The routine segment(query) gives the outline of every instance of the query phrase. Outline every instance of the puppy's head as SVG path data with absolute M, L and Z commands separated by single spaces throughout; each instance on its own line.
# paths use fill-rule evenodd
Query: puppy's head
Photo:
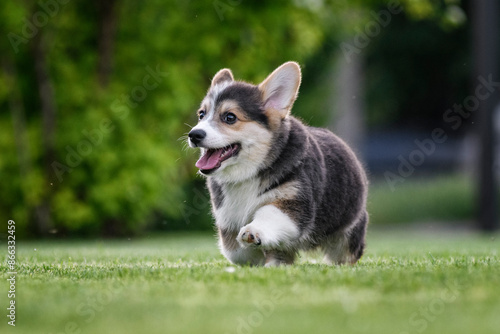
M 224 182 L 239 182 L 254 176 L 264 164 L 272 145 L 273 133 L 278 130 L 283 121 L 289 114 L 297 95 L 301 79 L 300 66 L 294 62 L 287 62 L 275 70 L 260 85 L 254 85 L 234 80 L 232 73 L 229 69 L 221 69 L 212 80 L 211 86 L 198 111 L 198 124 L 189 132 L 188 139 L 190 147 L 201 147 L 201 157 L 196 164 L 201 174 L 213 176 Z

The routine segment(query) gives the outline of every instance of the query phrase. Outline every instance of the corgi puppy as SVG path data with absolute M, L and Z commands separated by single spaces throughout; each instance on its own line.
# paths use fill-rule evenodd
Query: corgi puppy
M 328 264 L 354 264 L 363 254 L 368 217 L 366 209 L 367 178 L 361 165 L 352 151 L 343 141 L 328 130 L 307 126 L 289 113 L 296 98 L 301 81 L 301 70 L 296 62 L 287 62 L 276 69 L 260 84 L 256 85 L 234 80 L 231 70 L 222 68 L 214 77 L 197 113 L 199 122 L 188 134 L 189 146 L 201 148 L 201 157 L 196 163 L 200 174 L 206 176 L 222 254 L 232 263 L 239 264 L 274 266 L 293 263 L 299 251 L 320 248 L 324 253 Z

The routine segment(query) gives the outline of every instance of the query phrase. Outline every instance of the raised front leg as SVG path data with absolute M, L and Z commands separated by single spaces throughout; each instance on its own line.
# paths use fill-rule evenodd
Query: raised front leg
M 245 248 L 238 243 L 237 238 L 238 233 L 226 230 L 219 229 L 219 245 L 221 252 L 231 263 L 241 265 L 261 266 L 265 264 L 265 255 L 262 249 L 258 248 L 253 248 L 249 247 Z
M 294 260 L 296 252 L 294 245 L 299 236 L 299 230 L 296 224 L 291 220 L 289 216 L 273 205 L 267 205 L 257 210 L 252 222 L 241 229 L 237 237 L 238 243 L 244 248 L 261 248 L 266 256 L 266 266 L 276 266 L 282 264 L 292 264 Z

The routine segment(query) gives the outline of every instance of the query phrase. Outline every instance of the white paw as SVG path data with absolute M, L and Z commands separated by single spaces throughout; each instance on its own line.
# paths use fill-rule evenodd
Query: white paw
M 242 247 L 248 247 L 252 245 L 259 246 L 262 244 L 262 234 L 259 230 L 254 227 L 250 225 L 247 225 L 242 228 L 239 233 L 237 237 L 237 240 Z

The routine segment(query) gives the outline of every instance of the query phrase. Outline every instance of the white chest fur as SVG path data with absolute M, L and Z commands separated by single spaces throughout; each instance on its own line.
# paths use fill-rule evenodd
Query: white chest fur
M 224 197 L 222 205 L 215 212 L 216 223 L 220 228 L 238 231 L 244 226 L 251 222 L 255 213 L 259 208 L 268 203 L 273 194 L 267 193 L 263 195 L 260 195 L 260 183 L 257 179 L 252 179 L 244 182 L 233 184 L 225 184 L 222 186 L 222 190 Z

